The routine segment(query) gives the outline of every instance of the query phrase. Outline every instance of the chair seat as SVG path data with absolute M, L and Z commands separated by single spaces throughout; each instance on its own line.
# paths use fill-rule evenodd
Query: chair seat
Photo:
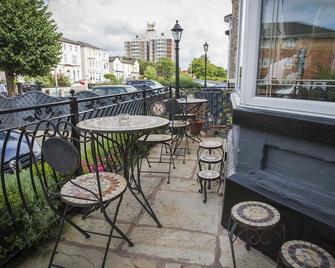
M 269 228 L 273 227 L 279 223 L 280 219 L 280 215 L 279 211 L 275 208 L 267 204 L 262 202 L 252 201 L 248 201 L 246 202 L 241 202 L 233 206 L 231 210 L 231 214 L 233 218 L 236 222 L 249 228 L 262 229 Z
M 222 142 L 216 141 L 203 141 L 199 143 L 199 145 L 201 148 L 208 149 L 217 149 L 221 147 L 222 147 Z
M 171 135 L 163 134 L 150 134 L 145 141 L 148 142 L 167 142 L 171 140 L 172 138 L 172 136 Z M 138 140 L 143 142 L 145 138 L 145 136 L 143 136 L 139 138 L 140 139 Z
M 62 187 L 61 192 L 61 196 L 63 201 L 73 206 L 81 207 L 84 206 L 90 206 L 99 203 L 98 198 L 91 193 L 92 192 L 99 197 L 99 193 L 96 176 L 96 173 L 89 173 L 77 177 L 73 180 L 69 181 Z M 103 202 L 110 200 L 115 198 L 124 192 L 127 186 L 127 182 L 124 177 L 115 173 L 107 172 L 100 172 L 99 175 Z M 79 188 L 81 187 L 86 189 Z M 74 185 L 77 184 L 78 186 Z
M 296 268 L 303 267 L 324 268 L 328 268 L 335 267 L 335 261 L 333 257 L 326 251 L 320 247 L 316 245 L 309 242 L 298 240 L 291 240 L 293 241 L 288 241 L 283 244 L 280 251 L 280 257 L 285 266 L 285 267 Z
M 222 161 L 223 160 L 222 156 L 219 156 L 211 154 L 207 154 L 207 155 L 200 156 L 200 161 L 203 162 L 211 164 L 212 163 L 218 163 Z
M 220 172 L 219 172 L 215 170 L 201 170 L 203 171 L 199 171 L 198 174 L 197 174 L 200 179 L 209 180 L 215 180 L 219 178 L 220 178 Z
M 172 122 L 170 122 L 169 127 L 172 128 L 172 127 L 175 128 L 182 128 L 186 127 L 190 125 L 190 124 L 187 120 L 186 122 L 181 120 L 177 120 L 173 121 L 173 125 Z

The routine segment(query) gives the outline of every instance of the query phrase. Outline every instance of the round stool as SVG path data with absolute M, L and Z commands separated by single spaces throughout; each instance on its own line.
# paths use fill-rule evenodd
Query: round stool
M 281 241 L 284 241 L 285 235 L 284 225 L 280 223 L 280 219 L 281 219 L 279 211 L 274 207 L 262 202 L 254 201 L 248 201 L 246 202 L 240 202 L 232 207 L 228 224 L 228 233 L 231 249 L 234 267 L 236 268 L 235 254 L 233 245 L 237 238 L 244 234 L 244 235 L 251 234 L 246 237 L 246 247 L 249 251 L 251 245 L 255 246 L 260 244 L 265 245 L 270 243 L 269 233 L 274 233 Z M 239 227 L 238 233 L 234 236 L 235 230 Z M 276 230 L 279 224 L 281 225 L 279 230 Z
M 220 149 L 218 148 L 222 147 L 222 142 L 216 141 L 203 141 L 199 143 L 199 147 L 205 149 Z
M 199 191 L 199 193 L 205 192 L 204 193 L 204 198 L 203 202 L 206 203 L 207 201 L 207 183 L 209 184 L 210 182 L 219 180 L 221 176 L 221 174 L 219 171 L 213 170 L 202 170 L 197 173 L 198 179 L 201 187 Z
M 291 240 L 293 241 L 288 241 L 283 244 L 279 253 L 278 262 L 278 267 L 293 268 L 331 268 L 335 267 L 335 261 L 333 257 L 326 251 L 320 247 L 316 245 L 309 242 L 298 240 Z

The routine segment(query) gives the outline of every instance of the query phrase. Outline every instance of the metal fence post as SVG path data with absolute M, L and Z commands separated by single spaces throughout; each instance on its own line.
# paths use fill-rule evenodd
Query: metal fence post
M 147 96 L 146 87 L 144 84 L 143 89 L 143 93 L 142 91 L 143 97 L 143 114 L 146 115 L 147 115 Z
M 79 110 L 78 105 L 77 98 L 78 97 L 74 96 L 75 91 L 72 89 L 70 91 L 71 96 L 70 97 L 70 115 L 71 113 L 70 120 L 72 125 L 75 126 L 79 121 Z M 72 129 L 71 134 L 71 139 L 74 146 L 75 146 L 81 156 L 81 151 L 80 144 L 79 139 L 80 141 L 80 133 L 76 130 L 78 129 Z M 80 165 L 80 168 L 76 171 L 76 175 L 80 175 L 82 173 L 82 169 Z
M 169 99 L 173 98 L 172 97 L 172 88 L 170 84 L 169 89 Z

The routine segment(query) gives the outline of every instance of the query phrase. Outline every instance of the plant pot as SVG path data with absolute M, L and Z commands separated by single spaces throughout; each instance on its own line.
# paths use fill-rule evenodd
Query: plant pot
M 200 133 L 203 126 L 205 122 L 204 120 L 195 120 L 190 123 L 190 133 L 194 136 L 198 136 Z

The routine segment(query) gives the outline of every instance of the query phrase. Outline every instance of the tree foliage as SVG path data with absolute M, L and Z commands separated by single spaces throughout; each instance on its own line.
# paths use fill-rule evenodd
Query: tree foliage
M 168 79 L 174 76 L 175 70 L 175 66 L 174 62 L 170 59 L 165 57 L 161 57 L 156 64 L 157 75 L 166 79 Z
M 222 81 L 226 80 L 226 70 L 222 67 L 217 66 L 211 63 L 209 59 L 207 57 L 207 79 L 209 80 Z M 205 60 L 204 56 L 201 56 L 201 57 L 193 59 L 190 67 L 189 68 L 189 72 L 193 74 L 199 79 L 204 79 L 205 75 Z
M 6 72 L 7 86 L 10 94 L 13 94 L 14 88 L 14 79 L 17 75 L 42 76 L 50 72 L 50 69 L 58 63 L 60 58 L 61 48 L 59 41 L 61 34 L 57 32 L 57 26 L 46 6 L 42 0 L 0 0 L 0 7 L 0 69 Z
M 144 77 L 150 80 L 153 80 L 157 78 L 157 73 L 155 67 L 151 66 L 148 66 L 145 71 L 144 73 Z
M 139 69 L 140 75 L 144 75 L 144 73 L 146 70 L 148 66 L 155 67 L 155 63 L 140 59 L 139 60 Z
M 105 75 L 104 73 L 104 78 L 107 79 L 108 79 L 110 84 L 118 84 L 118 80 L 113 73 L 106 73 Z

